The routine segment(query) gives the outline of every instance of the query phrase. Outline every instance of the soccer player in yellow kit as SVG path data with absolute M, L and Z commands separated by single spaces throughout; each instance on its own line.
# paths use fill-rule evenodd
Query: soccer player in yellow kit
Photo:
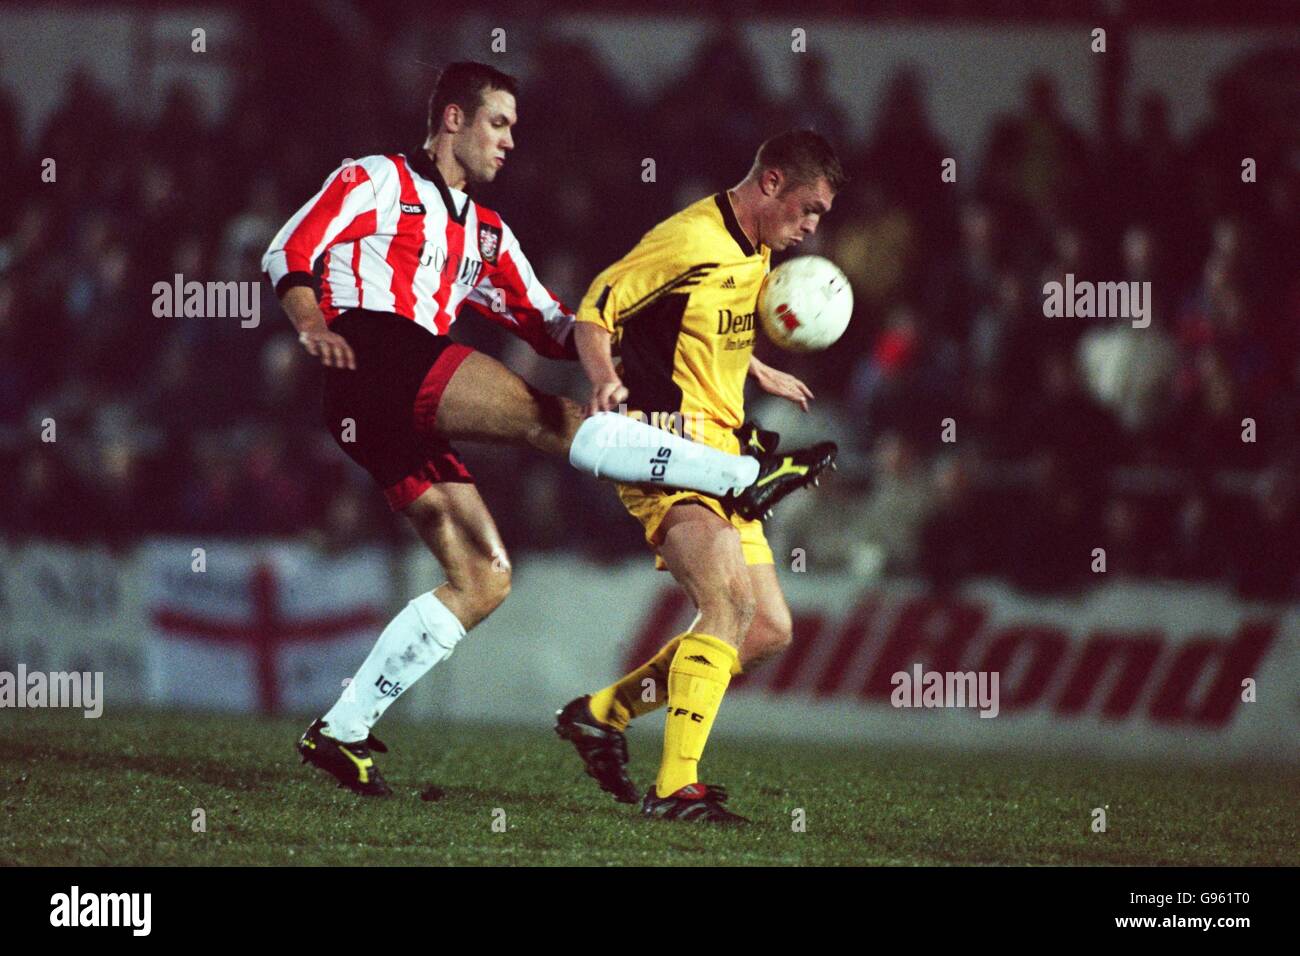
M 657 225 L 624 257 L 596 277 L 577 312 L 576 346 L 592 387 L 589 414 L 625 405 L 626 412 L 731 454 L 742 452 L 743 388 L 749 374 L 766 390 L 806 406 L 812 393 L 799 381 L 754 359 L 757 295 L 769 268 L 771 250 L 789 250 L 813 233 L 845 179 L 832 147 L 813 131 L 790 131 L 763 143 L 747 176 L 736 187 L 697 202 Z M 791 620 L 760 520 L 747 520 L 722 500 L 698 492 L 620 483 L 618 493 L 625 507 L 643 526 L 659 568 L 669 570 L 694 602 L 699 614 L 688 631 L 672 639 L 653 658 L 602 691 L 573 700 L 557 714 L 556 732 L 574 743 L 590 775 L 622 802 L 636 802 L 637 790 L 627 774 L 626 728 L 631 720 L 667 703 L 662 762 L 655 785 L 642 797 L 642 813 L 653 817 L 726 823 L 744 821 L 724 806 L 726 790 L 698 782 L 697 766 L 731 676 L 786 649 L 791 639 Z M 832 463 L 836 449 L 829 441 L 786 456 L 781 468 L 813 476 Z M 654 694 L 643 695 L 645 679 L 654 681 Z M 744 444 L 760 440 L 751 428 Z

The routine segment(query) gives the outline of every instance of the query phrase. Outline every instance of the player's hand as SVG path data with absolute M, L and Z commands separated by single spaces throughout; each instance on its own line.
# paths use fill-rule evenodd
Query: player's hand
M 348 342 L 341 336 L 326 329 L 306 331 L 299 333 L 299 341 L 309 354 L 320 359 L 321 363 L 327 367 L 355 370 L 356 365 L 354 352 Z
M 588 416 L 604 411 L 616 411 L 620 405 L 626 402 L 628 395 L 628 390 L 619 379 L 615 379 L 593 385 L 590 399 L 585 410 Z
M 792 375 L 755 361 L 751 368 L 751 373 L 761 388 L 766 392 L 791 401 L 799 405 L 804 412 L 808 412 L 808 403 L 815 397 L 810 389 L 800 380 Z

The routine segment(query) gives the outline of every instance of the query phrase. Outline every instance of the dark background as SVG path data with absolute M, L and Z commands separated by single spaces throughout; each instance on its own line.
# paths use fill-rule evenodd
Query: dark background
M 543 280 L 572 308 L 594 274 L 680 205 L 741 179 L 761 139 L 792 126 L 813 126 L 837 143 L 851 178 L 810 249 L 837 261 L 855 284 L 856 313 L 844 339 L 826 353 L 798 358 L 765 347 L 760 356 L 803 377 L 818 395 L 819 418 L 801 426 L 751 393 L 751 408 L 797 443 L 830 431 L 845 447 L 845 469 L 816 494 L 791 503 L 771 529 L 779 549 L 815 540 L 824 566 L 927 577 L 940 586 L 991 573 L 1028 589 L 1061 592 L 1087 584 L 1091 549 L 1104 546 L 1112 573 L 1232 584 L 1246 596 L 1285 600 L 1300 592 L 1300 497 L 1297 493 L 1300 271 L 1300 60 L 1294 4 L 1132 4 L 1118 17 L 1105 4 L 935 3 L 811 4 L 808 16 L 917 27 L 1074 29 L 1085 46 L 1092 25 L 1108 29 L 1108 52 L 1072 82 L 1095 87 L 1097 111 L 1088 133 L 1062 108 L 1061 80 L 1045 71 L 1016 86 L 1016 108 L 990 120 L 980 142 L 948 143 L 936 129 L 923 72 L 902 67 L 871 103 L 867 135 L 853 136 L 843 108 L 866 94 L 827 79 L 827 62 L 811 41 L 792 93 L 773 93 L 728 11 L 704 21 L 699 5 L 656 5 L 693 24 L 691 64 L 644 100 L 629 91 L 638 63 L 607 61 L 594 44 L 559 36 L 528 5 L 436 11 L 430 5 L 215 5 L 238 24 L 220 56 L 232 93 L 217 115 L 203 107 L 202 78 L 167 82 L 152 109 L 107 90 L 88 70 L 67 77 L 59 105 L 25 136 L 21 74 L 0 66 L 0 530 L 9 539 L 47 538 L 125 547 L 152 533 L 216 536 L 309 535 L 329 548 L 407 535 L 366 476 L 340 454 L 319 423 L 319 380 L 264 282 L 259 328 L 228 320 L 154 318 L 151 287 L 159 280 L 256 280 L 266 242 L 344 157 L 418 148 L 436 66 L 455 58 L 483 59 L 522 77 L 516 147 L 499 182 L 476 195 L 509 221 Z M 603 561 L 639 553 L 641 536 L 612 493 L 555 462 L 513 449 L 468 449 L 472 468 L 513 552 L 571 548 Z M 1275 27 L 1277 37 L 1210 77 L 1209 105 L 1188 133 L 1173 132 L 1167 100 L 1128 85 L 1128 36 L 1146 29 L 1232 30 Z M 1041 286 L 1068 273 L 1097 281 L 1152 281 L 1153 324 L 1137 331 L 1126 321 L 1044 318 Z M 579 368 L 542 362 L 470 314 L 453 334 L 499 356 L 541 387 L 583 398 Z M 508 57 L 448 40 L 461 15 L 508 20 L 515 42 Z M 377 64 L 394 49 L 419 51 L 401 83 Z M 958 150 L 974 157 L 953 185 L 939 182 L 940 162 Z M 564 5 L 567 12 L 636 15 L 630 3 Z M 144 42 L 131 56 L 144 75 L 161 52 Z M 40 182 L 42 158 L 58 158 L 58 184 Z M 790 16 L 785 5 L 758 3 L 750 15 Z M 1257 160 L 1258 182 L 1242 183 L 1241 159 Z M 173 14 L 188 8 L 158 3 L 132 15 Z M 657 183 L 641 182 L 642 158 L 656 159 Z M 941 443 L 941 420 L 955 419 L 958 442 Z M 56 419 L 58 442 L 39 440 L 44 418 Z M 1245 417 L 1257 422 L 1257 441 L 1242 442 Z

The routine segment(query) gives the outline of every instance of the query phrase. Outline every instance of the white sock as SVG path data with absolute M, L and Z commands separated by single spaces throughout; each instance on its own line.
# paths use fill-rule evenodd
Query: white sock
M 584 420 L 571 443 L 569 460 L 574 467 L 598 478 L 629 483 L 654 483 L 676 488 L 694 490 L 717 496 L 744 489 L 758 478 L 759 460 L 749 455 L 733 455 L 618 413 L 600 412 Z
M 323 717 L 328 735 L 344 742 L 363 741 L 394 700 L 434 666 L 447 658 L 467 631 L 457 617 L 431 592 L 426 592 L 408 603 L 384 629 L 374 647 L 336 703 Z

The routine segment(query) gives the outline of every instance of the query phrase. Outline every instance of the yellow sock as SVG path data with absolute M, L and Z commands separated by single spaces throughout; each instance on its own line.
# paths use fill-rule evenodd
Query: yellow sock
M 649 660 L 604 689 L 592 695 L 588 705 L 594 719 L 625 732 L 631 719 L 656 710 L 667 702 L 669 667 L 684 635 L 678 635 L 668 642 Z
M 671 663 L 684 634 L 673 638 L 650 659 L 609 686 L 593 694 L 589 702 L 589 709 L 596 720 L 625 732 L 631 720 L 652 712 L 667 703 L 668 676 Z M 732 663 L 731 676 L 736 676 L 743 671 L 738 655 Z
M 656 784 L 657 794 L 662 797 L 698 781 L 697 768 L 736 661 L 738 651 L 716 637 L 696 632 L 688 632 L 682 636 L 669 670 L 668 683 L 668 710 L 665 723 L 663 756 Z

